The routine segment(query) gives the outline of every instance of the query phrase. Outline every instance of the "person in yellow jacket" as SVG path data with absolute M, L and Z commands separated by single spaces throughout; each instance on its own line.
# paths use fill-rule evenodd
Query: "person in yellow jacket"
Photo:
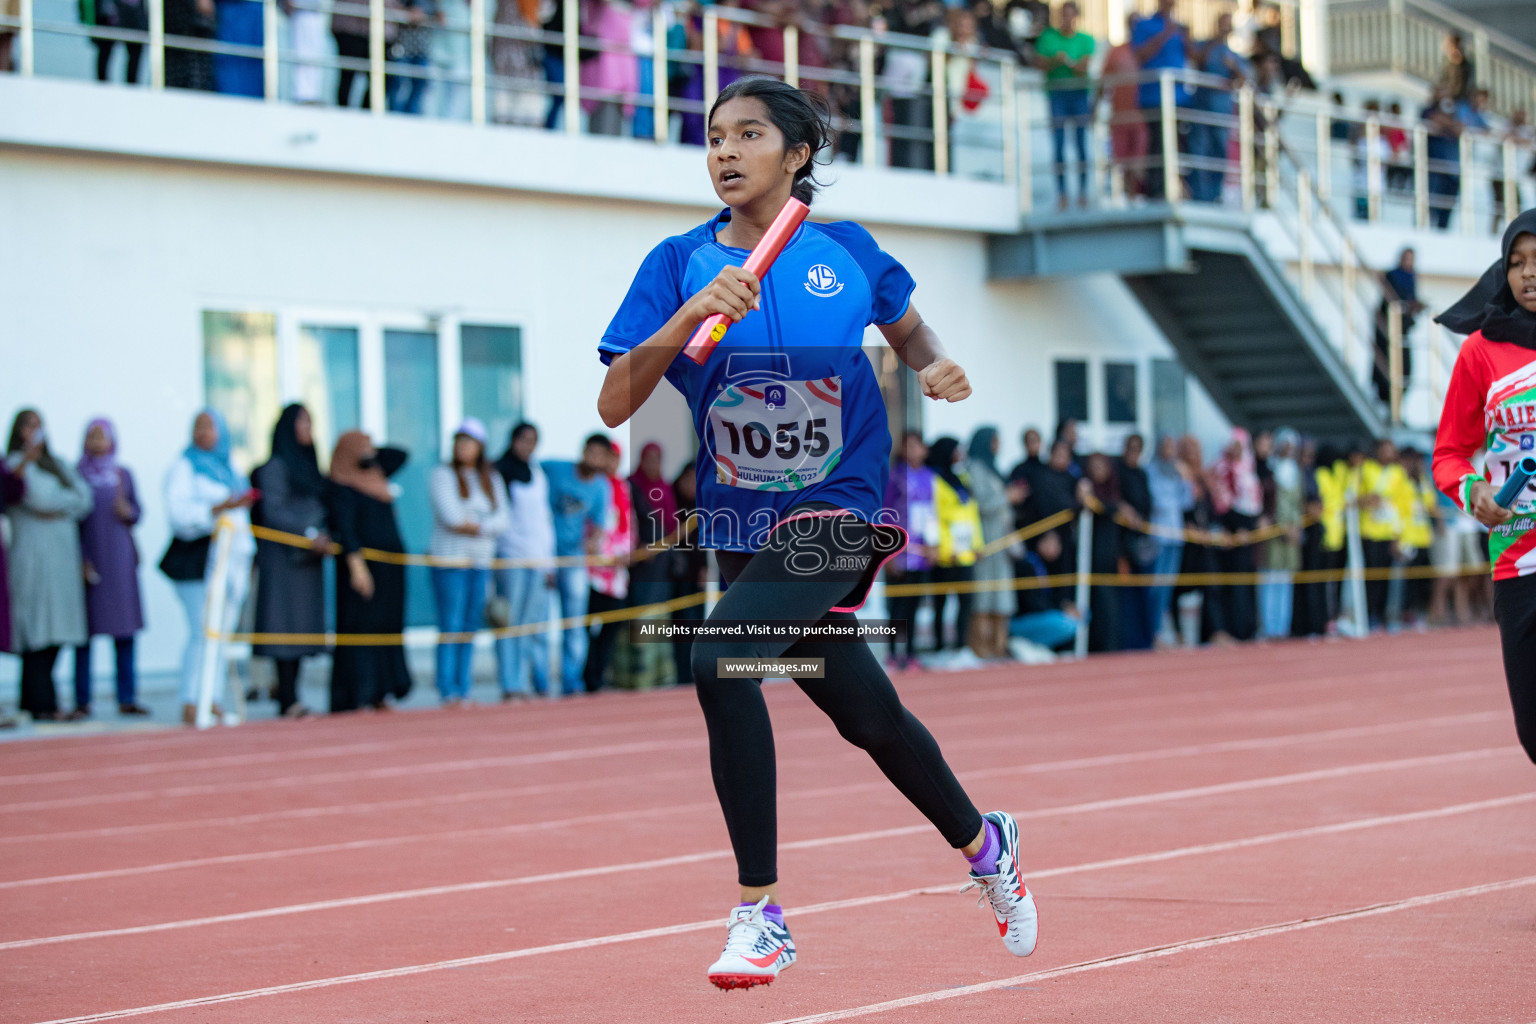
M 1364 458 L 1364 450 L 1352 444 L 1346 453 L 1327 447 L 1320 451 L 1315 476 L 1317 482 L 1323 532 L 1321 543 L 1321 567 L 1331 573 L 1342 573 L 1347 563 L 1347 506 L 1359 489 L 1359 464 Z M 1341 577 L 1330 577 L 1325 584 L 1327 612 L 1327 620 L 1331 627 L 1341 614 Z
M 1385 628 L 1391 587 L 1387 574 L 1397 561 L 1405 523 L 1394 495 L 1407 485 L 1406 476 L 1399 462 L 1397 448 L 1390 439 L 1382 438 L 1377 443 L 1372 457 L 1365 459 L 1360 468 L 1359 487 L 1360 527 L 1364 564 L 1368 572 L 1365 587 L 1368 618 L 1372 629 Z
M 1431 475 L 1427 472 L 1423 453 L 1414 448 L 1405 448 L 1400 455 L 1401 473 L 1393 490 L 1393 500 L 1403 525 L 1402 535 L 1399 541 L 1399 563 L 1411 570 L 1426 570 L 1431 564 L 1431 550 L 1435 535 L 1434 518 L 1437 508 L 1436 492 Z M 1418 626 L 1428 610 L 1432 584 L 1428 576 L 1414 572 L 1397 590 L 1400 595 L 1398 600 L 1404 624 Z
M 947 646 L 957 650 L 965 648 L 973 597 L 971 592 L 963 586 L 973 581 L 978 551 L 983 543 L 979 508 L 965 480 L 958 471 L 963 458 L 957 439 L 945 436 L 935 441 L 929 450 L 926 464 L 934 473 L 934 511 L 937 534 L 935 566 L 932 577 L 936 584 L 958 584 L 962 587 L 954 592 L 957 602 L 956 627 L 953 640 L 946 646 L 943 625 L 950 591 L 940 590 L 934 594 L 935 651 L 944 650 Z

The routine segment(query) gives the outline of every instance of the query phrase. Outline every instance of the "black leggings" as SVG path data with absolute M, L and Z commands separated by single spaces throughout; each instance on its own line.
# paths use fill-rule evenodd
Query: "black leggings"
M 1536 575 L 1496 581 L 1494 585 L 1494 611 L 1500 634 L 1507 683 L 1513 709 L 1518 739 L 1530 759 L 1536 764 Z
M 764 887 L 777 882 L 776 768 L 771 722 L 758 679 L 721 678 L 718 658 L 825 658 L 825 678 L 796 680 L 798 686 L 831 719 L 843 738 L 867 751 L 884 773 L 957 850 L 973 841 L 982 828 L 982 818 L 949 768 L 931 734 L 903 705 L 867 642 L 740 640 L 696 642 L 691 665 L 708 731 L 712 774 L 738 865 L 739 884 Z M 853 558 L 874 557 L 869 528 L 835 530 L 833 517 L 817 519 L 811 536 L 802 532 L 790 541 L 788 528 L 778 529 L 756 555 L 718 551 L 717 561 L 729 587 L 709 616 L 709 623 L 787 619 L 803 621 L 855 622 L 853 613 L 831 611 L 857 583 L 857 576 L 832 570 L 808 573 L 791 568 L 791 556 L 815 547 Z

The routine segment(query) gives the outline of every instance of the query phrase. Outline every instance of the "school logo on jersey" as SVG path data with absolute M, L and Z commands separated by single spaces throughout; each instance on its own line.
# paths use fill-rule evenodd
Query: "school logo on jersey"
M 1531 451 L 1536 450 L 1536 435 L 1525 434 L 1520 437 L 1520 444 L 1519 446 L 1521 451 Z
M 824 264 L 817 264 L 810 268 L 805 286 L 806 290 L 817 297 L 831 297 L 837 295 L 843 288 L 843 284 L 839 282 L 835 273 L 830 267 Z

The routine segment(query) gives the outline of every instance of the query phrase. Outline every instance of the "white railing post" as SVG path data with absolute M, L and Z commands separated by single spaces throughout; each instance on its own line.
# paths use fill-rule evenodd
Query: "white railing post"
M 1500 224 L 1507 225 L 1521 211 L 1520 198 L 1520 183 L 1517 175 L 1516 148 L 1512 140 L 1506 138 L 1502 145 L 1502 167 L 1503 175 L 1501 209 L 1497 212 Z
M 279 78 L 280 73 L 278 36 L 279 26 L 277 0 L 263 0 L 263 61 L 264 97 L 267 102 L 278 102 Z
M 704 104 L 706 118 L 709 109 L 714 103 L 719 91 L 719 15 L 716 7 L 710 6 L 704 8 L 703 21 L 703 48 Z
M 197 728 L 206 729 L 216 724 L 212 711 L 214 690 L 220 681 L 215 677 L 222 664 L 221 651 L 226 641 L 224 634 L 224 622 L 227 615 L 228 570 L 234 527 L 227 518 L 221 518 L 216 525 L 212 569 L 208 574 L 202 625 L 202 660 L 199 674 L 195 721 Z
M 1399 73 L 1403 72 L 1405 61 L 1405 39 L 1406 25 L 1404 0 L 1389 0 L 1388 6 L 1389 54 L 1390 67 L 1393 72 Z
M 1299 0 L 1299 28 L 1300 58 L 1314 77 L 1321 81 L 1330 77 L 1331 67 L 1329 10 L 1330 4 L 1324 0 Z
M 1351 485 L 1347 493 L 1346 527 L 1347 531 L 1346 580 L 1342 593 L 1349 599 L 1354 636 L 1361 639 L 1369 635 L 1369 628 L 1365 596 L 1364 565 L 1362 539 L 1360 530 L 1358 500 L 1358 485 Z
M 799 65 L 799 31 L 797 26 L 791 24 L 785 26 L 783 30 L 784 60 L 784 79 L 786 83 L 798 88 L 800 84 Z
M 1427 161 L 1427 130 L 1420 124 L 1414 128 L 1413 142 L 1414 176 L 1414 211 L 1415 226 L 1420 229 L 1427 228 L 1429 220 L 1428 174 Z
M 565 121 L 565 134 L 569 136 L 579 135 L 581 118 L 580 101 L 580 62 L 579 55 L 580 5 L 574 0 L 567 0 L 563 6 L 562 19 L 562 60 L 564 71 L 563 101 L 562 108 Z
M 1178 201 L 1180 197 L 1175 93 L 1173 76 L 1171 70 L 1163 69 L 1159 74 L 1160 109 L 1161 121 L 1160 127 L 1163 163 L 1161 170 L 1164 181 L 1164 200 L 1170 204 Z
M 1000 66 L 1002 85 L 1002 113 L 1001 118 L 1003 154 L 1003 174 L 1005 183 L 1016 183 L 1018 171 L 1017 164 L 1017 124 L 1016 65 L 1013 60 L 1001 62 Z
M 1319 199 L 1325 203 L 1330 199 L 1331 189 L 1331 106 L 1327 108 L 1320 108 L 1316 116 L 1317 184 Z
M 486 0 L 470 0 L 469 50 L 470 56 L 469 66 L 471 110 L 471 123 L 475 125 L 486 124 L 488 101 L 486 71 Z
M 1342 296 L 1344 327 L 1344 356 L 1346 369 L 1352 369 L 1355 356 L 1355 342 L 1357 329 L 1355 305 L 1358 298 L 1356 293 L 1358 257 L 1350 238 L 1346 235 L 1343 240 L 1342 285 Z
M 149 42 L 149 66 L 150 88 L 154 90 L 162 90 L 165 85 L 164 9 L 162 0 L 145 0 L 147 7 Z
M 1312 209 L 1312 197 L 1310 176 L 1305 168 L 1297 168 L 1297 197 L 1298 223 L 1297 228 L 1298 254 L 1301 277 L 1301 289 L 1303 298 L 1310 303 L 1313 297 L 1314 275 L 1314 266 L 1311 253 Z
M 653 12 L 653 104 L 654 138 L 659 143 L 666 143 L 670 137 L 669 83 L 668 78 L 667 9 L 663 4 L 657 4 Z
M 376 115 L 382 115 L 386 109 L 385 76 L 385 24 L 383 0 L 370 0 L 369 25 L 369 109 Z
M 1461 212 L 1460 210 L 1461 234 L 1469 236 L 1475 234 L 1476 206 L 1475 197 L 1478 190 L 1478 183 L 1475 178 L 1477 168 L 1475 162 L 1475 151 L 1472 136 L 1464 131 L 1459 137 L 1458 144 L 1459 170 L 1462 182 L 1460 192 Z
M 1017 140 L 1019 176 L 1018 187 L 1019 205 L 1022 217 L 1032 213 L 1033 201 L 1032 128 L 1029 116 L 1029 98 L 1026 97 L 1016 104 L 1016 117 L 1015 128 Z
M 933 94 L 934 168 L 937 175 L 947 175 L 949 170 L 949 119 L 947 89 L 947 52 L 938 46 L 932 50 L 931 74 Z
M 20 24 L 18 34 L 17 70 L 22 77 L 32 77 L 35 69 L 35 34 L 33 0 L 21 0 L 19 10 Z
M 1280 176 L 1278 116 L 1276 106 L 1272 103 L 1265 103 L 1265 123 L 1264 140 L 1265 156 L 1266 202 L 1272 206 L 1276 202 L 1280 192 Z
M 1380 134 L 1380 123 L 1373 117 L 1366 121 L 1366 174 L 1367 222 L 1374 223 L 1379 220 L 1382 197 L 1382 170 L 1379 150 Z
M 1252 212 L 1255 208 L 1255 177 L 1254 158 L 1255 125 L 1254 92 L 1250 86 L 1245 85 L 1239 92 L 1239 174 L 1242 205 L 1245 212 Z
M 875 47 L 873 37 L 865 36 L 859 40 L 861 146 L 860 155 L 862 165 L 870 169 L 879 165 L 876 149 L 879 141 L 876 130 L 880 119 L 878 113 L 875 76 Z
M 1088 654 L 1088 625 L 1090 594 L 1089 572 L 1091 567 L 1092 545 L 1092 514 L 1085 507 L 1078 516 L 1078 541 L 1075 592 L 1075 600 L 1079 614 L 1073 652 L 1080 658 Z

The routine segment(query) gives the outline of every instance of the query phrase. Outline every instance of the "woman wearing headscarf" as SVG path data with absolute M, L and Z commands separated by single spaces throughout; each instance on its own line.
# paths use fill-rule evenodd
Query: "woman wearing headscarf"
M 634 509 L 628 482 L 620 475 L 622 451 L 618 443 L 610 443 L 604 454 L 602 470 L 609 488 L 605 522 L 598 536 L 598 556 L 609 561 L 591 567 L 588 572 L 590 589 L 587 608 L 590 614 L 622 610 L 630 604 L 630 582 L 629 557 L 633 551 L 635 534 Z M 624 622 L 604 622 L 590 638 L 583 671 L 584 691 L 591 694 L 603 688 L 620 633 L 628 627 Z
M 86 593 L 88 636 L 111 636 L 115 646 L 116 692 L 120 715 L 146 715 L 136 698 L 135 634 L 144 627 L 138 572 L 139 556 L 132 532 L 141 515 L 132 473 L 117 461 L 117 437 L 111 421 L 100 417 L 88 424 L 77 472 L 93 492 L 93 511 L 79 524 Z M 91 699 L 91 643 L 89 639 L 75 651 L 75 688 L 77 709 L 89 710 Z
M 1093 512 L 1089 572 L 1096 575 L 1118 575 L 1122 544 L 1122 528 L 1118 521 L 1125 511 L 1115 465 L 1107 455 L 1095 451 L 1084 460 L 1084 476 L 1078 485 L 1084 504 L 1090 504 L 1086 499 L 1091 496 L 1097 506 Z M 1096 587 L 1091 589 L 1088 625 L 1088 648 L 1092 653 L 1123 650 L 1124 637 L 1121 618 L 1122 600 L 1115 587 Z
M 14 643 L 22 659 L 19 706 L 36 720 L 54 720 L 84 717 L 81 707 L 70 714 L 60 714 L 52 673 L 61 646 L 81 646 L 88 638 L 78 523 L 94 508 L 91 490 L 78 474 L 51 454 L 40 415 L 26 408 L 15 416 L 7 448 L 6 468 L 22 477 L 26 490 L 20 502 L 7 508 L 12 533 L 11 555 Z
M 1252 575 L 1257 569 L 1254 545 L 1248 542 L 1248 535 L 1257 528 L 1259 519 L 1263 512 L 1263 493 L 1249 433 L 1241 428 L 1234 428 L 1230 440 L 1212 469 L 1212 489 L 1215 508 L 1227 533 L 1234 542 L 1219 553 L 1220 572 Z M 1257 614 L 1254 585 L 1245 582 L 1219 587 L 1225 610 L 1226 632 L 1235 640 L 1251 640 L 1257 632 Z
M 493 573 L 498 589 L 508 604 L 508 625 L 525 628 L 548 622 L 554 582 L 555 539 L 547 476 L 533 456 L 540 438 L 536 426 L 523 421 L 512 428 L 508 450 L 493 465 L 508 489 L 509 528 L 498 538 L 497 559 L 545 564 L 501 567 Z M 548 638 L 541 632 L 526 632 L 515 636 L 499 637 L 496 643 L 500 689 L 504 700 L 536 693 L 543 696 L 548 688 L 549 655 Z
M 1296 458 L 1300 440 L 1296 431 L 1285 427 L 1274 434 L 1274 452 L 1269 460 L 1271 500 L 1266 501 L 1266 517 L 1273 527 L 1283 532 L 1264 543 L 1262 581 L 1259 586 L 1260 635 L 1267 639 L 1290 637 L 1293 606 L 1293 581 L 1296 571 L 1300 568 L 1304 495 L 1302 472 Z
M 663 453 L 659 444 L 650 441 L 641 448 L 639 465 L 628 481 L 632 505 L 637 559 L 629 568 L 631 604 L 641 606 L 665 602 L 670 596 L 669 559 L 661 547 L 673 530 L 677 511 L 676 497 L 670 482 L 662 474 Z M 637 674 L 633 682 L 638 689 L 670 684 L 675 680 L 672 659 L 660 644 L 635 644 L 633 660 Z
M 937 545 L 937 525 L 934 508 L 934 471 L 925 464 L 928 449 L 919 430 L 908 430 L 903 435 L 900 450 L 889 475 L 883 508 L 889 523 L 907 530 L 910 542 L 906 549 L 889 562 L 886 568 L 887 582 L 896 585 L 919 586 L 931 582 L 933 558 Z M 904 643 L 893 643 L 891 656 L 894 667 L 904 671 L 917 657 L 916 613 L 924 598 L 923 594 L 903 594 L 886 598 L 888 614 L 892 621 L 906 623 L 906 637 Z
M 934 583 L 951 589 L 937 589 L 934 595 L 934 651 L 941 651 L 951 646 L 958 651 L 966 645 L 973 598 L 969 585 L 974 578 L 977 551 L 982 545 L 982 526 L 978 507 L 967 483 L 956 470 L 963 458 L 957 438 L 940 437 L 929 449 L 926 464 L 934 473 L 934 511 L 937 528 L 937 548 L 933 573 Z M 945 609 L 952 589 L 957 599 L 956 628 L 952 645 L 946 645 L 943 626 Z
M 325 632 L 325 609 L 323 560 L 332 542 L 325 529 L 324 478 L 319 469 L 314 444 L 311 416 L 301 403 L 287 405 L 273 429 L 270 460 L 253 471 L 253 483 L 262 495 L 251 515 L 261 526 L 304 538 L 305 545 L 267 540 L 257 542 L 255 632 L 269 634 L 321 634 Z M 286 717 L 303 717 L 309 710 L 298 701 L 297 685 L 302 658 L 323 652 L 322 645 L 283 643 L 254 645 L 252 654 L 274 659 L 279 713 Z
M 406 566 L 395 560 L 367 560 L 364 550 L 402 556 L 405 551 L 393 505 L 395 496 L 388 479 L 406 462 L 406 452 L 396 448 L 376 448 L 366 433 L 351 431 L 339 437 L 330 461 L 330 479 L 324 495 L 329 529 L 342 554 L 337 564 L 335 597 L 337 635 L 401 636 L 405 629 Z M 370 708 L 387 709 L 386 697 L 404 699 L 412 685 L 402 643 L 360 645 L 340 644 L 334 650 L 330 689 L 330 712 L 335 713 Z
M 258 497 L 230 463 L 231 436 L 223 417 L 214 409 L 204 409 L 194 418 L 192 440 L 167 476 L 164 498 L 173 541 L 160 567 L 172 580 L 187 617 L 189 636 L 184 654 L 180 690 L 184 723 L 194 724 L 200 683 L 210 657 L 216 697 L 226 684 L 225 644 L 208 645 L 205 629 L 231 633 L 237 622 L 248 590 L 254 543 L 250 534 L 248 511 Z M 228 517 L 233 533 L 225 575 L 223 616 L 220 622 L 204 623 L 209 584 L 216 569 L 211 538 L 220 519 Z
M 1013 567 L 1007 550 L 998 550 L 977 559 L 973 577 L 979 584 L 992 583 L 997 589 L 978 588 L 972 604 L 969 642 L 973 652 L 983 659 L 1008 658 L 1009 622 L 1016 610 L 1015 594 L 1011 586 Z M 994 427 L 984 426 L 974 431 L 968 446 L 968 477 L 980 520 L 983 544 L 991 544 L 1011 532 L 1013 527 L 1013 506 L 1019 495 L 1008 486 L 995 465 L 1000 436 Z
M 433 518 L 430 554 L 445 563 L 434 565 L 431 573 L 436 600 L 440 637 L 457 636 L 450 640 L 438 639 L 435 682 L 445 707 L 467 703 L 472 683 L 473 640 L 462 638 L 481 628 L 491 566 L 497 542 L 509 525 L 507 488 L 486 457 L 487 430 L 479 419 L 466 417 L 453 433 L 449 461 L 433 467 L 429 480 Z
M 1189 470 L 1177 457 L 1177 438 L 1165 434 L 1159 440 L 1147 470 L 1148 487 L 1151 499 L 1151 524 L 1155 550 L 1152 573 L 1159 578 L 1177 575 L 1182 564 L 1184 545 L 1184 518 L 1194 505 L 1194 491 Z M 1173 585 L 1160 581 L 1147 589 L 1148 615 L 1155 641 L 1166 640 L 1164 625 L 1173 595 Z
M 1204 467 L 1201 443 L 1192 435 L 1186 435 L 1178 442 L 1178 456 L 1191 487 L 1191 502 L 1184 516 L 1185 535 L 1180 574 L 1208 574 L 1222 571 L 1221 547 L 1200 541 L 1206 538 L 1216 539 L 1223 536 L 1222 520 L 1214 499 L 1211 476 Z M 1197 586 L 1175 586 L 1173 597 L 1175 607 L 1182 605 L 1186 594 L 1198 592 L 1200 596 L 1200 641 L 1230 642 L 1223 589 L 1212 585 Z
M 1454 331 L 1468 334 L 1452 372 L 1436 440 L 1432 469 L 1437 488 L 1490 529 L 1490 559 L 1494 565 L 1495 613 L 1519 739 L 1529 757 L 1536 763 L 1536 574 L 1536 485 L 1527 485 L 1507 509 L 1494 499 L 1520 455 L 1536 446 L 1536 402 L 1532 402 L 1530 381 L 1536 376 L 1536 210 L 1528 210 L 1511 222 L 1503 237 L 1501 255 L 1471 291 L 1436 321 Z M 1485 445 L 1488 453 L 1483 472 L 1474 467 L 1472 456 Z
M 1323 504 L 1318 467 L 1325 462 L 1331 467 L 1334 457 L 1332 446 L 1321 449 L 1313 439 L 1307 438 L 1300 444 L 1297 459 L 1299 469 L 1304 522 L 1299 549 L 1300 572 L 1311 573 L 1325 568 Z M 1326 584 L 1319 580 L 1295 583 L 1293 590 L 1292 635 L 1297 637 L 1318 636 L 1326 633 L 1328 620 Z

